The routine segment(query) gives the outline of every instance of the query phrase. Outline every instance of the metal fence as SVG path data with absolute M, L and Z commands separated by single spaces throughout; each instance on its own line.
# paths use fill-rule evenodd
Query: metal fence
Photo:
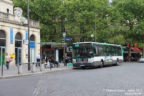
M 9 69 L 7 69 L 6 65 L 1 65 L 0 72 L 1 70 L 1 77 L 6 76 L 11 76 L 25 74 L 33 73 L 40 72 L 44 72 L 51 71 L 51 69 L 56 69 L 65 67 L 64 66 L 64 64 L 63 63 L 55 64 L 49 64 L 42 62 L 33 62 L 33 63 L 26 63 L 11 65 L 10 64 Z M 29 64 L 30 64 L 30 70 L 28 70 L 28 68 Z

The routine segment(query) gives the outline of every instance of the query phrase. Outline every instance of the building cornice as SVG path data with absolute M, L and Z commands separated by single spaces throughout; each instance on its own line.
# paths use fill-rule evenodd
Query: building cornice
M 13 6 L 14 5 L 11 1 L 11 3 L 4 0 L 0 0 L 0 1 Z
M 20 21 L 18 20 L 17 22 L 15 15 L 11 14 L 7 14 L 7 13 L 0 12 L 0 22 L 8 23 L 22 26 L 26 27 L 27 26 L 27 22 Z M 40 25 L 38 21 L 30 20 L 30 26 L 31 28 L 35 28 L 40 29 Z
M 24 24 L 20 22 L 10 20 L 6 19 L 4 19 L 0 18 L 0 22 L 9 23 L 9 24 L 13 24 L 25 27 L 27 27 L 26 24 Z M 33 28 L 40 29 L 40 27 L 30 26 L 30 28 Z

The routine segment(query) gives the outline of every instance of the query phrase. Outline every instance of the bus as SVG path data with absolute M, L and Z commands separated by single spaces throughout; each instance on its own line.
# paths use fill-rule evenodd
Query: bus
M 73 46 L 72 54 L 73 60 L 73 68 L 80 67 L 80 68 L 91 67 L 98 67 L 98 66 L 102 67 L 106 65 L 118 65 L 123 62 L 123 49 L 121 45 L 111 44 L 106 43 L 92 42 L 76 42 L 78 43 L 74 43 Z

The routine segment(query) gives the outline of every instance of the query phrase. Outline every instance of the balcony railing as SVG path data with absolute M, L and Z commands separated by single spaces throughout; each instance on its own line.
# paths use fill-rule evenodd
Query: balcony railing
M 26 21 L 21 21 L 21 19 L 20 18 L 16 18 L 15 15 L 6 13 L 0 12 L 0 21 L 12 23 L 14 23 L 22 25 L 27 24 L 27 19 L 24 20 Z M 30 20 L 30 27 L 33 27 L 40 28 L 40 25 L 38 21 Z

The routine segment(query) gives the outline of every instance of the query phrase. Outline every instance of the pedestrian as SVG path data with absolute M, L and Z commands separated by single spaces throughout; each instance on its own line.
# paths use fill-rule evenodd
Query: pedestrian
M 65 62 L 64 63 L 66 67 L 69 61 L 69 57 L 67 55 L 65 58 Z
M 39 53 L 36 57 L 37 63 L 36 62 L 36 67 L 38 67 L 39 66 L 40 68 L 40 55 Z
M 9 68 L 9 64 L 11 61 L 11 59 L 8 53 L 6 53 L 6 58 L 5 56 L 6 60 L 6 67 L 8 71 Z
M 55 62 L 55 65 L 58 69 L 59 65 L 59 64 L 56 60 Z
M 47 55 L 46 60 L 46 68 L 50 67 L 50 59 Z
M 50 58 L 50 68 L 53 68 L 54 64 L 54 60 L 52 55 Z

